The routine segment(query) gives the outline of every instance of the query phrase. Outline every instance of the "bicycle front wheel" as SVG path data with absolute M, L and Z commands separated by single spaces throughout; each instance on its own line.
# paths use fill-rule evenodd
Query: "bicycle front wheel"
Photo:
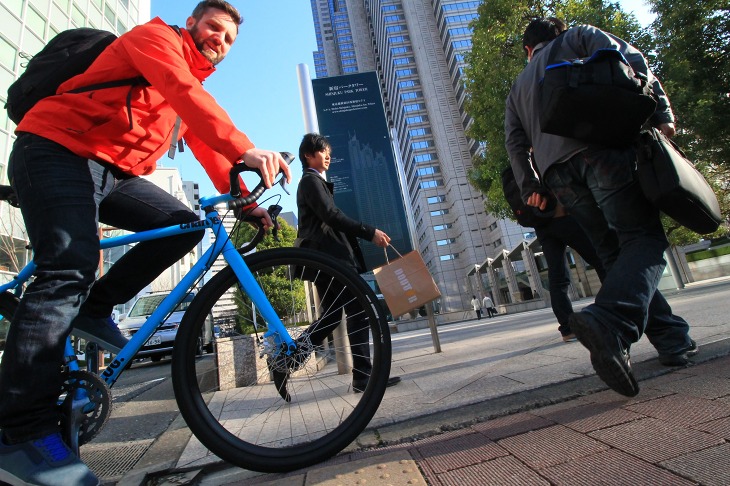
M 173 355 L 172 376 L 176 399 L 187 425 L 204 446 L 227 462 L 243 468 L 265 472 L 291 471 L 328 459 L 346 447 L 365 429 L 381 402 L 390 371 L 391 349 L 389 330 L 374 293 L 358 274 L 334 262 L 327 254 L 296 248 L 279 248 L 255 253 L 244 258 L 248 266 L 297 345 L 297 350 L 288 354 L 270 338 L 263 338 L 265 322 L 228 266 L 204 285 L 187 310 L 177 334 Z M 215 333 L 213 353 L 201 356 L 196 355 L 197 344 L 212 313 Z M 353 365 L 358 392 L 353 386 Z

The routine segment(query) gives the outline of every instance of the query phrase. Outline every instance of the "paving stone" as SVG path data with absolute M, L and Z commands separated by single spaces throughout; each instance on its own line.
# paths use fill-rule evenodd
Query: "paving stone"
M 585 435 L 581 434 L 561 425 L 554 426 L 499 440 L 498 444 L 531 467 L 542 468 L 558 464 L 608 449 L 609 447 Z
M 550 426 L 555 424 L 555 422 L 531 413 L 518 413 L 513 415 L 501 417 L 474 425 L 470 428 L 486 436 L 492 440 L 497 440 Z
M 677 457 L 673 459 L 662 462 L 661 465 L 686 477 L 688 477 L 704 485 L 711 486 L 727 486 L 730 482 L 730 467 L 729 463 L 730 453 L 730 444 L 726 443 L 721 445 Z
M 686 428 L 651 418 L 647 418 L 589 433 L 588 435 L 604 443 L 624 451 L 648 462 L 655 463 L 684 454 L 716 445 L 724 441 L 720 438 L 704 432 Z
M 702 379 L 692 376 L 677 380 L 667 382 L 655 386 L 659 389 L 711 400 L 717 398 L 730 395 L 730 378 L 711 376 L 703 376 Z
M 691 369 L 701 376 L 707 376 L 709 375 L 730 378 L 730 360 L 724 360 L 720 359 L 705 363 L 703 363 Z
M 660 389 L 650 388 L 645 385 L 646 382 L 642 382 L 640 392 L 636 397 L 630 398 L 621 395 L 611 390 L 606 390 L 584 397 L 584 401 L 592 403 L 614 403 L 623 407 L 630 405 L 644 402 L 673 394 L 671 392 L 659 390 Z
M 483 435 L 474 433 L 447 440 L 430 442 L 422 445 L 415 446 L 423 459 L 435 473 L 439 473 L 486 461 L 497 457 L 509 455 L 507 451 Z
M 627 409 L 644 415 L 680 425 L 694 425 L 730 416 L 730 405 L 716 401 L 684 395 L 672 395 L 625 407 Z
M 502 486 L 536 486 L 549 485 L 550 483 L 515 458 L 507 456 L 460 469 L 439 474 L 436 478 L 427 475 L 430 484 L 435 485 L 454 486 L 479 485 Z
M 730 441 L 730 417 L 724 418 L 708 422 L 694 426 L 695 429 L 705 431 L 714 435 L 722 437 Z
M 623 409 L 617 403 L 593 403 L 595 404 L 581 405 L 556 411 L 543 415 L 543 417 L 571 428 L 576 431 L 585 433 L 596 430 L 606 428 L 623 423 L 639 419 L 644 417 L 643 415 Z
M 540 474 L 546 477 L 554 484 L 562 486 L 591 486 L 599 484 L 603 486 L 615 485 L 650 486 L 662 485 L 683 486 L 690 486 L 694 483 L 654 465 L 642 461 L 634 457 L 615 449 L 611 449 L 566 463 L 539 470 Z

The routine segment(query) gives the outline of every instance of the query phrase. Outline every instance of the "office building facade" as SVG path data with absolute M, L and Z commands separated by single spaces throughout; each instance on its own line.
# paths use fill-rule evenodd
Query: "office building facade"
M 85 27 L 100 28 L 121 34 L 150 19 L 150 0 L 0 0 L 0 56 L 0 105 L 4 105 L 8 88 L 23 71 L 28 58 L 39 50 L 59 32 L 72 28 Z M 6 281 L 18 267 L 22 267 L 30 256 L 26 249 L 27 238 L 19 211 L 0 201 L 0 281 Z M 0 184 L 8 184 L 7 173 L 7 163 L 14 139 L 15 125 L 8 118 L 5 110 L 0 110 Z
M 401 176 L 405 203 L 412 215 L 415 243 L 443 293 L 440 309 L 445 312 L 468 308 L 472 293 L 480 290 L 468 276 L 477 266 L 519 243 L 524 237 L 524 229 L 512 221 L 497 219 L 485 211 L 483 195 L 468 182 L 468 172 L 472 167 L 472 157 L 481 147 L 464 134 L 471 120 L 462 108 L 465 95 L 462 79 L 465 53 L 471 48 L 471 31 L 468 24 L 476 17 L 480 1 L 434 0 L 311 0 L 318 49 L 314 54 L 316 77 L 337 76 L 374 70 L 379 77 L 384 107 Z

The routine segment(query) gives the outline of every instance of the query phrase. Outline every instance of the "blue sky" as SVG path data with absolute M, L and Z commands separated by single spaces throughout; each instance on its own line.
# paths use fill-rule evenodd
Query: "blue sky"
M 297 64 L 309 65 L 310 76 L 314 77 L 312 52 L 316 49 L 310 2 L 305 0 L 232 0 L 245 19 L 237 39 L 227 58 L 218 66 L 218 71 L 205 81 L 205 86 L 232 117 L 238 128 L 245 132 L 256 146 L 267 149 L 292 152 L 296 155 L 299 143 L 304 132 L 304 126 L 297 75 Z M 159 161 L 159 165 L 179 167 L 184 180 L 192 180 L 200 183 L 200 196 L 213 195 L 216 190 L 199 164 L 187 150 L 172 160 L 164 158 Z M 183 25 L 198 0 L 151 0 L 152 16 L 158 16 L 170 24 Z M 619 0 L 624 9 L 635 14 L 642 24 L 650 22 L 652 17 L 643 0 Z M 293 164 L 292 196 L 284 197 L 281 204 L 285 211 L 296 211 L 295 195 L 297 182 L 301 175 L 301 165 L 297 158 Z
M 304 0 L 232 0 L 232 4 L 238 8 L 244 18 L 238 37 L 227 57 L 218 67 L 216 72 L 206 80 L 205 87 L 229 114 L 239 129 L 246 133 L 255 145 L 261 148 L 296 153 L 304 131 L 304 126 L 297 74 L 297 64 L 309 65 L 310 76 L 315 77 L 312 54 L 316 48 L 310 3 Z M 173 161 L 166 157 L 159 161 L 159 165 L 179 167 L 183 180 L 192 180 L 200 183 L 200 196 L 215 195 L 215 189 L 201 166 L 192 156 L 188 149 L 178 154 Z M 168 23 L 182 26 L 198 0 L 151 0 L 152 17 L 158 16 Z M 301 165 L 297 158 L 291 165 L 293 171 L 292 196 L 285 198 L 281 204 L 285 211 L 296 211 L 296 183 L 301 176 Z M 254 176 L 244 176 L 247 183 Z

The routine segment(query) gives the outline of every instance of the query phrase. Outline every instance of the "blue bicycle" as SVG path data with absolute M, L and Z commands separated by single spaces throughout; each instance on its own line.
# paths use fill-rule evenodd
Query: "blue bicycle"
M 64 438 L 75 451 L 99 432 L 111 413 L 111 388 L 164 321 L 211 268 L 214 261 L 221 255 L 228 265 L 204 284 L 186 311 L 175 340 L 171 371 L 176 400 L 187 425 L 204 446 L 227 462 L 243 468 L 265 472 L 289 471 L 320 462 L 340 452 L 364 430 L 381 403 L 390 371 L 391 349 L 389 330 L 375 294 L 359 276 L 324 253 L 298 248 L 277 248 L 250 253 L 266 234 L 259 221 L 256 236 L 240 249 L 235 247 L 222 223 L 223 217 L 215 207 L 226 207 L 236 211 L 256 201 L 266 190 L 261 182 L 247 197 L 241 197 L 238 174 L 247 169 L 242 163 L 231 170 L 231 193 L 200 199 L 207 217 L 201 221 L 101 240 L 102 249 L 197 231 L 204 227 L 213 231 L 214 242 L 105 369 L 97 375 L 96 348 L 92 342 L 87 353 L 87 369 L 80 369 L 70 339 L 67 343 L 66 375 L 59 399 Z M 359 323 L 359 337 L 366 328 L 373 368 L 364 390 L 352 390 L 350 327 L 352 321 Z M 0 313 L 10 324 L 25 283 L 31 278 L 35 267 L 31 261 L 10 283 L 0 286 Z M 211 353 L 200 354 L 200 340 L 210 328 L 210 314 L 217 330 Z M 0 187 L 0 199 L 10 199 L 13 191 Z M 291 154 L 281 153 L 288 162 L 294 158 Z M 269 212 L 276 219 L 278 205 Z M 335 326 L 346 319 L 349 325 Z

